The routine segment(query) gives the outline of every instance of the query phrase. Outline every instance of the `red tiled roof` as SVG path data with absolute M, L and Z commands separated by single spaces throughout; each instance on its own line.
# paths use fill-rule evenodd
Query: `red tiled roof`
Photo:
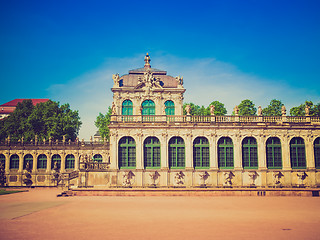
M 8 102 L 4 104 L 0 105 L 0 107 L 16 107 L 16 106 L 18 103 L 23 101 L 24 100 L 30 100 L 28 99 L 15 99 L 13 100 Z M 31 99 L 34 106 L 35 105 L 39 103 L 47 102 L 50 99 Z

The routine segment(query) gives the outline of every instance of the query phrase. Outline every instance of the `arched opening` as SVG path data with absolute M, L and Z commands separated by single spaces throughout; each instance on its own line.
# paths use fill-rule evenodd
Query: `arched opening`
M 145 168 L 160 168 L 161 164 L 160 144 L 160 142 L 158 138 L 154 137 L 149 137 L 145 139 L 144 144 L 144 164 Z
M 230 169 L 234 167 L 234 163 L 233 144 L 232 139 L 228 137 L 221 137 L 218 142 L 218 164 L 219 168 Z
M 247 137 L 243 139 L 242 144 L 242 162 L 243 168 L 248 169 L 257 169 L 258 167 L 258 163 L 257 146 L 257 142 L 255 138 L 251 137 Z
M 184 168 L 185 166 L 185 145 L 184 140 L 180 137 L 172 137 L 169 142 L 169 167 L 172 168 Z
M 209 146 L 209 142 L 207 138 L 203 137 L 198 137 L 194 140 L 193 145 L 193 158 L 194 168 L 199 169 L 205 168 L 209 168 L 210 166 L 210 161 Z
M 135 168 L 136 166 L 136 147 L 135 140 L 131 137 L 127 136 L 120 139 L 119 144 L 118 150 L 119 162 L 119 168 Z
M 290 144 L 290 155 L 291 167 L 294 169 L 305 169 L 306 167 L 305 145 L 304 141 L 301 137 L 295 137 L 291 139 Z
M 272 169 L 281 169 L 282 167 L 282 159 L 281 142 L 279 138 L 275 137 L 269 137 L 266 143 L 266 152 L 267 168 Z

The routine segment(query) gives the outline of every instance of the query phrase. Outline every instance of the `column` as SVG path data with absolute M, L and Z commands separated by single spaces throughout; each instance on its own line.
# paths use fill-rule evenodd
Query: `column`
M 79 153 L 78 153 L 76 153 L 74 154 L 75 158 L 75 169 L 73 170 L 78 171 L 79 169 L 80 155 Z
M 20 173 L 23 172 L 23 152 L 19 152 L 18 154 L 19 158 L 19 171 Z
M 37 158 L 38 154 L 35 152 L 32 154 L 33 158 L 33 172 L 36 172 L 37 170 Z
M 118 169 L 118 164 L 117 147 L 118 141 L 117 136 L 119 135 L 112 133 L 110 133 L 110 168 L 116 170 L 114 169 Z
M 241 142 L 241 138 L 238 136 L 234 136 L 232 140 L 233 140 L 234 150 L 234 169 L 237 170 L 242 170 L 242 159 Z
M 66 157 L 66 153 L 62 153 L 64 154 L 60 154 L 61 158 L 61 168 L 60 170 L 63 174 L 65 171 L 65 167 Z
M 160 137 L 161 153 L 161 169 L 166 170 L 170 169 L 169 168 L 168 163 L 168 135 L 166 133 L 162 133 Z
M 306 165 L 308 170 L 315 169 L 315 165 L 314 152 L 314 148 L 312 139 L 310 137 L 306 137 L 308 138 L 305 138 L 305 143 L 306 159 Z
M 259 136 L 257 139 L 258 160 L 258 164 L 259 170 L 265 170 L 267 169 L 266 158 L 266 154 L 265 137 L 263 136 Z
M 52 154 L 51 153 L 45 156 L 47 156 L 47 170 L 46 168 L 47 173 L 50 173 L 51 172 L 51 168 Z
M 291 170 L 290 155 L 290 148 L 289 139 L 286 135 L 282 137 L 281 136 L 282 153 L 283 169 L 284 170 Z
M 210 159 L 210 169 L 215 170 L 219 169 L 218 168 L 218 161 L 217 148 L 216 137 L 217 136 L 213 135 L 209 137 L 208 136 L 209 141 L 209 145 Z
M 185 166 L 186 170 L 191 169 L 193 169 L 193 149 L 192 138 L 192 134 L 187 134 L 185 138 Z
M 10 170 L 9 171 L 10 167 L 9 169 L 10 165 L 10 154 L 8 153 L 4 153 L 5 157 L 5 173 L 8 174 Z
M 143 156 L 143 148 L 142 139 L 143 135 L 144 134 L 140 133 L 135 136 L 136 146 L 136 169 L 144 169 Z

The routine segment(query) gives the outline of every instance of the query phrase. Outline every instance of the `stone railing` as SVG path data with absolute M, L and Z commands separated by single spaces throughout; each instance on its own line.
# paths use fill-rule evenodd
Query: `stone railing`
M 119 115 L 115 115 L 111 116 L 111 123 L 167 123 L 171 122 L 184 123 L 208 123 L 212 122 L 219 123 L 231 123 L 235 122 L 246 123 L 256 123 L 260 122 L 269 123 L 285 123 L 283 122 L 292 123 L 320 123 L 320 117 L 306 116 L 297 116 L 299 117 L 291 116 L 198 116 L 184 115 L 180 116 L 176 115 L 131 115 L 127 116 Z
M 88 146 L 92 145 L 96 146 L 103 145 L 108 145 L 109 143 L 108 141 L 104 142 L 96 141 L 24 141 L 13 139 L 9 139 L 7 138 L 6 140 L 0 141 L 0 146 L 46 146 Z

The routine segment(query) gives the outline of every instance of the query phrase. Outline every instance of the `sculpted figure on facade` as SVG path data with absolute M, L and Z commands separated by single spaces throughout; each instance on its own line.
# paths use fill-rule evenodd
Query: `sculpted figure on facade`
M 174 180 L 175 178 L 175 183 L 176 185 L 180 185 L 184 184 L 184 178 L 185 176 L 183 172 L 181 170 L 179 173 L 178 171 L 175 175 Z
M 235 116 L 238 116 L 239 114 L 239 109 L 237 105 L 236 105 L 234 109 Z
M 199 175 L 201 183 L 201 186 L 206 186 L 206 180 L 208 179 L 209 175 L 207 171 L 203 172 L 200 172 Z
M 281 186 L 281 182 L 280 180 L 284 175 L 279 171 L 277 171 L 273 173 L 274 180 L 274 184 L 277 188 L 277 186 L 279 187 Z
M 258 108 L 258 116 L 262 116 L 262 109 L 260 105 Z
M 116 107 L 114 102 L 113 101 L 111 109 L 112 113 L 112 115 L 116 115 L 117 114 L 116 111 Z
M 234 176 L 233 172 L 229 171 L 231 172 L 224 172 L 223 174 L 225 179 L 224 184 L 224 186 L 231 187 L 232 185 L 232 179 L 233 179 L 235 175 Z
M 183 77 L 178 76 L 177 75 L 176 80 L 178 84 L 178 88 L 183 88 Z
M 210 105 L 210 112 L 211 116 L 214 116 L 215 115 L 214 110 L 215 112 L 215 106 L 214 105 Z
M 304 170 L 303 172 L 299 172 L 297 173 L 298 181 L 298 185 L 300 186 L 304 186 L 304 181 L 308 176 Z
M 283 105 L 281 108 L 282 116 L 286 116 L 286 107 Z
M 116 88 L 120 86 L 119 83 L 120 83 L 120 79 L 119 74 L 114 74 L 113 73 L 112 78 L 114 82 L 114 86 L 112 87 Z
M 131 186 L 134 182 L 134 178 L 135 176 L 133 172 L 131 171 L 127 172 L 124 172 L 123 175 L 123 186 L 127 187 L 131 187 Z
M 248 174 L 250 181 L 250 185 L 253 186 L 255 185 L 255 182 L 258 176 L 259 176 L 257 172 L 255 171 L 251 171 L 253 172 L 249 172 Z
M 307 104 L 305 107 L 305 116 L 309 116 L 309 112 L 310 108 Z
M 188 105 L 187 104 L 185 108 L 187 115 L 190 115 L 191 108 L 189 104 Z
M 160 175 L 158 172 L 159 171 L 156 171 L 149 174 L 149 176 L 151 181 L 151 185 L 156 186 L 157 182 L 158 183 Z

